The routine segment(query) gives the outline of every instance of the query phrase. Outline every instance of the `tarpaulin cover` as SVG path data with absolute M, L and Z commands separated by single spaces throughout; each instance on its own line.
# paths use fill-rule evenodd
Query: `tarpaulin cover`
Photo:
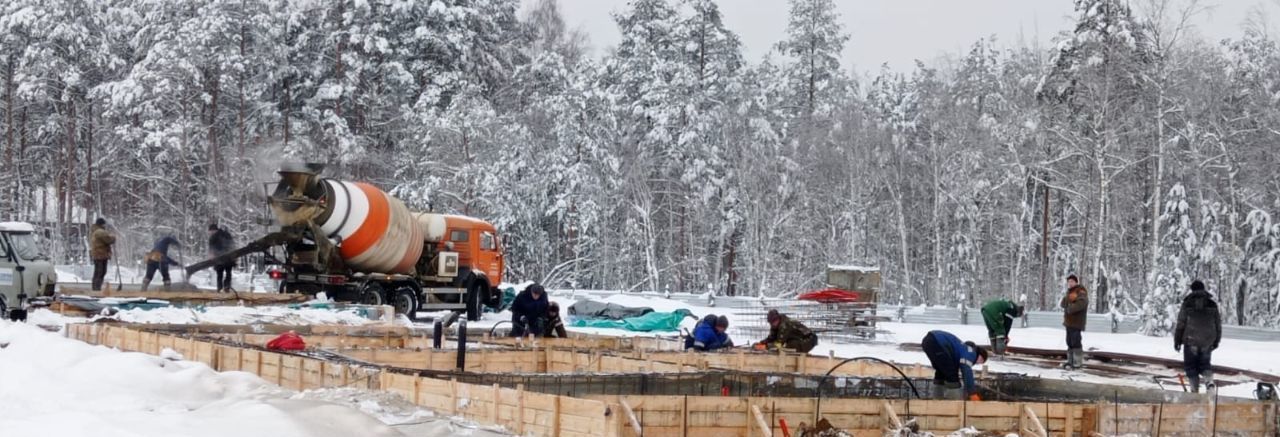
M 583 319 L 601 319 L 620 320 L 628 318 L 642 316 L 653 312 L 653 308 L 643 307 L 628 307 L 612 303 L 607 303 L 590 300 L 580 300 L 569 306 L 568 311 L 568 315 Z
M 639 332 L 672 331 L 678 330 L 681 321 L 687 317 L 693 317 L 690 311 L 684 309 L 680 309 L 673 312 L 650 312 L 640 316 L 627 318 L 621 320 L 595 319 L 590 320 L 582 319 L 577 320 L 573 326 L 578 327 L 607 328 L 622 329 Z
M 857 292 L 832 288 L 819 290 L 805 293 L 798 296 L 798 299 L 803 300 L 816 301 L 824 303 L 858 302 L 861 295 Z
M 493 308 L 486 305 L 482 307 L 482 312 L 497 313 L 504 311 L 510 307 L 514 300 L 517 294 L 515 287 L 507 287 L 502 289 L 502 296 L 500 305 L 496 308 Z

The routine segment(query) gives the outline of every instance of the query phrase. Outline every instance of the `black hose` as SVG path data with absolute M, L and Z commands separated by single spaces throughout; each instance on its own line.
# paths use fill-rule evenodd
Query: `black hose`
M 845 359 L 827 371 L 818 382 L 817 397 L 815 411 L 814 424 L 820 419 L 823 384 L 830 375 L 837 369 L 850 362 L 861 360 L 869 360 L 878 362 L 889 366 L 895 370 L 903 379 L 906 382 L 917 399 L 922 399 L 914 384 L 906 374 L 902 370 L 892 363 L 885 360 L 874 357 L 864 356 Z
M 494 324 L 491 328 L 489 332 L 489 335 L 492 339 L 492 337 L 496 337 L 496 329 L 501 325 L 504 323 L 512 323 L 509 321 L 503 320 L 505 321 L 500 321 Z

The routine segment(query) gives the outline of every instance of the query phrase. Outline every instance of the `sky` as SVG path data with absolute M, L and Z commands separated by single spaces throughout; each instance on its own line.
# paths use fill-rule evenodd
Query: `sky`
M 1073 0 L 834 0 L 846 31 L 851 37 L 843 54 L 844 66 L 863 73 L 877 70 L 886 62 L 893 71 L 910 71 L 916 58 L 930 63 L 944 56 L 960 57 L 980 38 L 995 35 L 998 47 L 1006 48 L 1037 42 L 1043 47 L 1052 47 L 1053 38 L 1061 31 L 1069 29 L 1073 19 Z M 740 36 L 748 59 L 759 60 L 784 36 L 788 12 L 787 2 L 783 0 L 718 0 L 727 27 Z M 1195 32 L 1211 41 L 1238 37 L 1250 9 L 1258 5 L 1267 11 L 1272 32 L 1280 31 L 1280 0 L 1200 0 L 1212 10 L 1197 15 L 1194 20 Z M 625 8 L 628 0 L 559 0 L 562 12 L 569 26 L 589 34 L 594 55 L 599 56 L 618 43 L 620 36 L 610 13 Z M 1136 6 L 1153 0 L 1134 0 Z M 1176 4 L 1185 4 L 1187 0 L 1169 0 Z M 536 0 L 521 0 L 527 5 Z

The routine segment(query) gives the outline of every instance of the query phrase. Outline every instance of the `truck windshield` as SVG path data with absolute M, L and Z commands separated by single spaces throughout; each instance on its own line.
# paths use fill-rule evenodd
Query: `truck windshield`
M 20 259 L 27 260 L 33 260 L 44 259 L 45 255 L 40 250 L 33 233 L 8 233 L 8 239 L 15 255 Z

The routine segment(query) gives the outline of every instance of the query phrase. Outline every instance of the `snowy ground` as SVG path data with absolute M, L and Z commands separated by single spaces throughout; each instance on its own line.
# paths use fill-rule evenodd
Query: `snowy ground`
M 245 372 L 217 372 L 202 364 L 182 360 L 174 354 L 165 354 L 167 358 L 116 350 L 75 341 L 30 325 L 0 321 L 0 434 L 9 437 L 41 436 L 162 437 L 220 437 L 233 435 L 287 437 L 406 436 L 492 436 L 501 434 L 435 415 L 392 395 L 349 388 L 340 388 L 302 392 L 288 391 Z

